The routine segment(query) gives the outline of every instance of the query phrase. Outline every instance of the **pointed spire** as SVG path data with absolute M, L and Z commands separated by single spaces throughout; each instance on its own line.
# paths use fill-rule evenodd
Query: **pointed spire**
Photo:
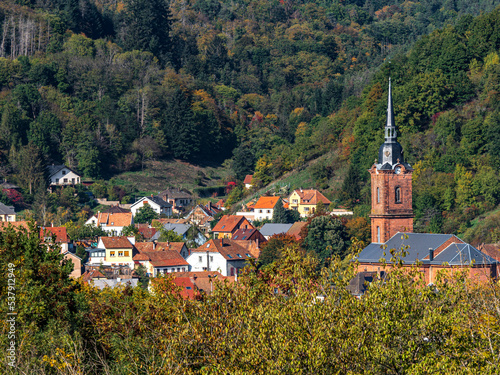
M 396 129 L 394 117 L 394 112 L 393 108 L 392 97 L 391 78 L 389 78 L 389 90 L 388 95 L 387 116 L 387 120 L 385 128 L 385 142 L 396 142 Z

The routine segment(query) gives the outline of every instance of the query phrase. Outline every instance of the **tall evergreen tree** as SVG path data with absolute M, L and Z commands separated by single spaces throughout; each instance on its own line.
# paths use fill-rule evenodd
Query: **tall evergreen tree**
M 198 155 L 200 148 L 200 142 L 199 135 L 193 120 L 193 114 L 191 110 L 191 96 L 179 88 L 174 93 L 171 99 L 167 104 L 165 122 L 166 126 L 165 133 L 167 134 L 172 152 L 174 157 L 189 160 L 194 160 Z
M 165 0 L 125 0 L 126 11 L 124 13 L 122 29 L 121 34 L 125 48 L 129 50 L 145 50 L 154 54 L 160 61 L 165 62 L 171 49 L 171 43 L 170 32 L 172 23 L 170 10 L 168 4 Z
M 288 223 L 289 217 L 287 211 L 283 206 L 281 199 L 279 199 L 274 208 L 273 213 L 272 222 L 275 223 Z

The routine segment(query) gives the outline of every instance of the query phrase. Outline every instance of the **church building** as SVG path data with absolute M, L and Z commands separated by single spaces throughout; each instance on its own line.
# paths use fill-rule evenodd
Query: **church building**
M 384 264 L 391 265 L 391 249 L 399 250 L 405 248 L 406 254 L 403 259 L 405 266 L 413 266 L 417 261 L 428 283 L 433 283 L 437 272 L 441 270 L 452 270 L 466 267 L 470 267 L 470 277 L 483 280 L 497 277 L 497 261 L 453 235 L 421 233 L 413 233 L 412 184 L 412 167 L 405 160 L 402 147 L 397 140 L 397 130 L 393 108 L 391 84 L 389 79 L 387 114 L 384 143 L 379 148 L 378 159 L 369 170 L 371 177 L 371 239 L 372 243 L 362 250 L 357 259 L 359 263 L 358 270 L 362 273 L 381 273 Z

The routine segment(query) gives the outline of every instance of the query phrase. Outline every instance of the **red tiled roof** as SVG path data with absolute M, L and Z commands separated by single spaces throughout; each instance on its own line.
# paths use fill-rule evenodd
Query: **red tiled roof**
M 188 277 L 174 277 L 172 281 L 173 281 L 173 283 L 181 288 L 180 294 L 183 299 L 194 299 L 197 291 L 196 292 L 196 287 L 192 279 Z
M 56 241 L 54 242 L 61 243 L 68 243 L 69 240 L 67 234 L 66 227 L 44 227 L 40 228 L 40 238 L 44 238 L 51 237 L 54 235 L 56 236 Z
M 100 225 L 102 224 L 108 226 L 115 226 L 119 227 L 128 226 L 132 223 L 132 212 L 124 213 L 106 213 L 100 212 L 98 215 L 98 219 L 97 224 Z
M 294 223 L 287 232 L 286 234 L 289 235 L 294 236 L 297 240 L 301 240 L 300 233 L 303 227 L 307 225 L 307 222 L 303 222 L 299 221 Z
M 110 249 L 115 248 L 115 249 L 128 248 L 133 248 L 133 246 L 128 239 L 128 238 L 123 236 L 119 237 L 118 236 L 116 237 L 100 237 L 106 249 Z
M 87 270 L 82 276 L 82 278 L 84 282 L 88 282 L 94 278 L 105 278 L 107 277 L 100 272 L 101 271 L 95 270 Z
M 244 180 L 243 183 L 246 184 L 251 184 L 251 183 L 253 176 L 254 175 L 246 175 Z
M 299 195 L 300 199 L 300 204 L 316 205 L 316 204 L 320 202 L 320 201 L 326 205 L 328 205 L 331 203 L 323 194 L 318 191 L 314 189 L 309 189 L 301 190 L 303 189 L 298 189 L 294 191 Z
M 236 229 L 237 229 L 241 222 L 246 219 L 244 216 L 230 215 L 224 215 L 212 230 L 212 232 L 232 232 Z
M 222 199 L 219 200 L 219 201 L 215 203 L 215 206 L 219 208 L 220 209 L 222 209 L 225 205 L 225 201 Z
M 177 252 L 180 253 L 185 245 L 185 243 L 183 242 L 158 242 L 156 245 L 156 249 L 154 250 L 172 250 Z
M 148 259 L 154 267 L 180 266 L 189 266 L 189 264 L 177 251 L 173 250 L 160 250 L 158 251 L 144 252 L 140 254 L 147 256 L 150 259 Z
M 170 223 L 171 224 L 185 224 L 189 221 L 188 220 L 179 218 L 180 219 L 170 218 L 162 218 L 158 219 L 153 219 L 151 225 L 153 226 L 157 226 L 155 225 L 161 224 L 161 225 Z
M 205 252 L 207 251 L 220 253 L 226 260 L 244 260 L 250 257 L 254 257 L 246 248 L 233 241 L 229 239 L 212 239 L 207 242 L 199 247 L 190 251 L 195 252 Z
M 29 229 L 29 226 L 27 221 L 0 221 L 0 229 L 2 229 L 6 228 L 10 225 L 11 225 L 17 229 L 19 229 L 22 227 L 26 229 Z
M 280 198 L 281 197 L 267 197 L 261 196 L 253 208 L 256 209 L 273 209 Z
M 150 251 L 154 251 L 155 247 L 153 242 L 136 242 L 135 245 L 136 249 L 140 252 Z

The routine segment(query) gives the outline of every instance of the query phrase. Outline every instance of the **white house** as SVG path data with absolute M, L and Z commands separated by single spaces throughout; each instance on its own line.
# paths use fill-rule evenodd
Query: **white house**
M 139 200 L 131 205 L 130 209 L 134 217 L 136 215 L 138 210 L 139 210 L 146 205 L 149 205 L 155 212 L 159 214 L 163 214 L 169 217 L 172 216 L 172 204 L 165 201 L 160 197 L 151 195 L 151 197 L 144 197 Z
M 95 226 L 100 227 L 106 232 L 114 236 L 120 236 L 124 227 L 133 224 L 133 217 L 131 212 L 119 213 L 108 213 L 98 212 L 98 214 L 93 216 L 87 220 L 86 225 L 91 225 Z
M 254 206 L 254 216 L 255 220 L 260 221 L 267 219 L 270 220 L 272 219 L 274 211 L 276 205 L 280 199 L 280 197 L 269 197 L 261 196 Z
M 4 204 L 0 202 L 0 221 L 11 222 L 15 222 L 16 220 L 16 213 L 13 206 L 7 206 Z
M 48 167 L 49 186 L 54 186 L 75 185 L 81 183 L 81 176 L 71 169 L 63 165 L 52 165 Z
M 191 249 L 191 253 L 186 259 L 190 265 L 193 272 L 206 271 L 218 271 L 224 276 L 233 276 L 239 273 L 244 266 L 246 260 L 253 257 L 246 248 L 229 239 L 213 239 L 195 249 Z

